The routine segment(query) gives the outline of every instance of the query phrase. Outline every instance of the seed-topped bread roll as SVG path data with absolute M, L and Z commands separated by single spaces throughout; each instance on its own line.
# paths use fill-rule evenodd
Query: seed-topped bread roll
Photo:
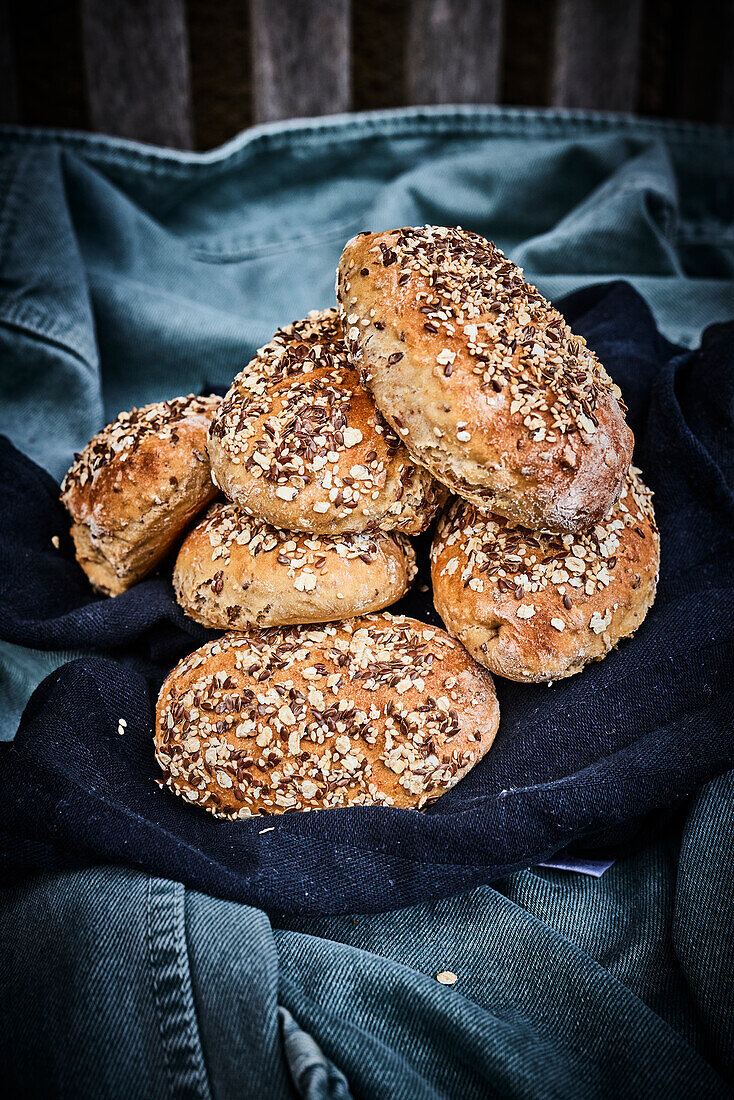
M 625 422 L 620 393 L 581 337 L 574 336 L 562 317 L 497 248 L 478 235 L 457 229 L 430 226 L 357 236 L 346 244 L 339 267 L 337 288 L 350 355 L 384 415 L 415 459 L 458 495 L 517 524 L 566 531 L 584 530 L 602 518 L 616 502 L 632 455 L 633 437 Z
M 226 630 L 320 622 L 357 616 L 389 606 L 405 594 L 415 574 L 415 554 L 407 538 L 395 532 L 367 532 L 330 536 L 284 531 L 247 515 L 232 503 L 215 503 L 201 522 L 187 536 L 180 549 L 172 578 L 178 601 L 188 615 L 205 626 Z
M 417 534 L 427 527 L 445 495 L 426 471 L 415 464 L 390 427 L 379 414 L 371 396 L 360 384 L 358 372 L 349 364 L 337 311 L 326 309 L 278 331 L 235 380 L 210 428 L 209 447 L 214 479 L 227 496 L 247 512 L 280 528 L 330 534 L 378 529 Z
M 319 627 L 297 627 L 229 634 L 195 651 L 175 668 L 161 687 L 156 714 L 156 755 L 169 787 L 190 801 L 220 816 L 237 817 L 358 804 L 422 808 L 451 787 L 486 753 L 497 731 L 499 712 L 492 680 L 447 633 L 407 618 L 380 614 Z
M 73 521 L 71 532 L 79 562 L 97 591 L 116 596 L 152 571 L 173 547 L 188 524 L 215 495 L 206 448 L 207 430 L 220 398 L 189 395 L 123 412 L 92 440 L 76 458 L 61 486 L 61 498 Z
M 622 497 L 610 515 L 589 530 L 572 536 L 510 526 L 503 518 L 481 512 L 467 502 L 455 497 L 440 520 L 431 553 L 434 603 L 450 633 L 461 640 L 471 654 L 494 673 L 517 681 L 547 681 L 569 676 L 581 670 L 587 662 L 602 658 L 619 640 L 635 632 L 654 601 L 659 565 L 659 539 L 649 492 L 635 468 L 630 468 Z

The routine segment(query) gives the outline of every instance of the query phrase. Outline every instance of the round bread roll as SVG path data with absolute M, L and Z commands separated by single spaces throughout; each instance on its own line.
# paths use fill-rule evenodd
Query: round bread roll
M 415 553 L 406 537 L 394 532 L 364 532 L 331 537 L 284 531 L 247 515 L 232 503 L 215 503 L 201 522 L 188 535 L 180 548 L 172 579 L 179 604 L 190 617 L 205 626 L 227 630 L 321 622 L 353 617 L 387 607 L 405 595 L 416 572 Z
M 586 532 L 574 535 L 529 530 L 510 526 L 504 519 L 480 510 L 456 497 L 440 519 L 431 553 L 434 603 L 450 633 L 459 639 L 476 659 L 496 674 L 517 681 L 550 681 L 578 673 L 588 661 L 601 659 L 619 640 L 632 634 L 643 620 L 655 597 L 659 563 L 659 538 L 652 507 L 651 493 L 640 480 L 639 471 L 630 467 L 622 497 L 610 516 Z
M 155 749 L 168 786 L 191 802 L 221 817 L 239 817 L 360 804 L 421 808 L 455 785 L 489 748 L 497 731 L 500 714 L 492 680 L 447 633 L 405 617 L 380 614 L 318 627 L 297 627 L 227 634 L 195 651 L 174 669 L 163 684 L 157 703 Z
M 626 424 L 620 393 L 581 337 L 574 336 L 561 315 L 523 277 L 522 272 L 486 239 L 463 230 L 431 226 L 355 236 L 345 247 L 339 267 L 337 288 L 350 355 L 381 411 L 415 459 L 451 490 L 480 507 L 506 517 L 512 524 L 570 532 L 588 528 L 607 514 L 618 498 L 632 454 L 633 436 Z
M 221 399 L 213 396 L 202 397 L 190 395 L 124 412 L 95 437 L 74 460 L 61 485 L 61 499 L 73 519 L 71 530 L 78 561 L 96 590 L 111 596 L 119 594 L 151 572 L 168 553 L 193 518 L 217 493 L 212 481 L 206 447 L 208 426 Z
M 378 529 L 417 534 L 426 529 L 446 495 L 425 470 L 416 465 L 376 409 L 372 397 L 360 384 L 358 372 L 349 364 L 337 311 L 311 312 L 307 318 L 278 331 L 235 380 L 210 428 L 209 449 L 214 479 L 227 496 L 248 513 L 281 528 L 327 534 Z

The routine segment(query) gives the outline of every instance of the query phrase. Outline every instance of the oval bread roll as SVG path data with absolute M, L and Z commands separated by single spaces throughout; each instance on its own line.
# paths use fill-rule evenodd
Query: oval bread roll
M 353 805 L 377 805 L 421 808 L 450 788 L 486 753 L 497 731 L 499 710 L 491 676 L 444 632 L 404 617 L 381 614 L 320 627 L 287 628 L 227 634 L 195 651 L 173 670 L 162 686 L 156 710 L 155 751 L 169 787 L 193 804 L 226 818 Z
M 414 458 L 453 491 L 481 508 L 506 517 L 512 524 L 571 532 L 588 528 L 607 514 L 618 498 L 632 454 L 633 436 L 626 424 L 620 393 L 583 339 L 573 334 L 560 314 L 523 277 L 522 272 L 486 239 L 463 230 L 431 226 L 355 236 L 345 247 L 339 267 L 337 287 L 349 352 L 381 411 Z
M 322 622 L 340 618 L 349 618 L 382 609 L 403 597 L 416 573 L 415 554 L 407 538 L 395 532 L 367 532 L 330 537 L 285 531 L 245 515 L 234 503 L 214 503 L 203 520 L 187 536 L 180 549 L 172 578 L 178 602 L 189 616 L 206 627 L 228 630 Z
M 358 372 L 349 364 L 337 311 L 313 312 L 306 318 L 278 331 L 235 380 L 210 428 L 209 449 L 214 479 L 226 495 L 248 513 L 280 528 L 329 534 L 377 529 L 417 534 L 427 527 L 446 495 L 425 470 L 416 465 L 375 406 L 373 398 L 360 382 Z
M 76 458 L 61 486 L 61 499 L 73 519 L 71 531 L 78 560 L 96 590 L 109 595 L 117 595 L 151 572 L 173 547 L 189 523 L 215 495 L 206 447 L 207 432 L 220 398 L 189 395 L 123 412 L 92 440 Z
M 513 527 L 500 517 L 478 511 L 474 506 L 456 497 L 439 521 L 431 553 L 434 603 L 450 633 L 459 639 L 470 653 L 495 674 L 517 681 L 550 681 L 578 673 L 588 661 L 600 659 L 621 639 L 633 633 L 642 622 L 655 597 L 659 563 L 659 538 L 649 493 L 635 468 L 630 469 L 623 494 L 611 515 L 585 533 L 564 535 Z

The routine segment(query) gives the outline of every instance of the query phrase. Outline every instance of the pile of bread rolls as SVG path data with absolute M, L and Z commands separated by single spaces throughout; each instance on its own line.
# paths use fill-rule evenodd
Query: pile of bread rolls
M 660 545 L 649 492 L 630 463 L 633 443 L 620 393 L 592 352 L 502 252 L 480 236 L 460 229 L 428 226 L 359 235 L 346 244 L 337 273 L 338 309 L 322 310 L 279 330 L 235 379 L 224 399 L 191 395 L 123 413 L 79 454 L 61 486 L 79 562 L 97 590 L 114 597 L 151 572 L 180 543 L 172 579 L 179 604 L 193 620 L 226 633 L 189 655 L 165 679 L 158 701 L 154 748 L 167 785 L 190 802 L 226 818 L 359 804 L 422 808 L 452 786 L 487 752 L 498 728 L 499 714 L 491 673 L 521 681 L 549 681 L 578 672 L 638 627 L 655 597 Z M 406 593 L 417 571 L 411 537 L 425 531 L 438 515 L 431 560 L 434 601 L 448 632 L 381 611 Z

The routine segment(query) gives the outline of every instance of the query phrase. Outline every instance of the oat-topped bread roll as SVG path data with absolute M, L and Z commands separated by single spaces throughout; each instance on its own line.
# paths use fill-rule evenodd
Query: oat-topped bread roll
M 458 229 L 429 226 L 356 236 L 345 247 L 339 267 L 337 287 L 350 354 L 386 419 L 400 435 L 412 456 L 452 490 L 479 506 L 529 527 L 571 531 L 584 529 L 603 517 L 616 502 L 631 458 L 633 437 L 625 422 L 620 393 L 581 337 L 574 336 L 562 317 L 497 248 L 478 235 Z
M 360 384 L 358 372 L 349 364 L 337 311 L 312 312 L 307 318 L 280 330 L 236 378 L 212 424 L 208 443 L 215 480 L 228 497 L 249 513 L 282 528 L 328 534 L 371 529 L 398 530 L 415 535 L 426 528 L 443 499 L 443 491 L 425 470 L 416 465 L 376 408 L 371 395 Z
M 296 627 L 227 634 L 195 651 L 175 668 L 161 687 L 156 714 L 156 754 L 169 786 L 190 801 L 220 816 L 237 817 L 358 804 L 422 808 L 451 787 L 488 751 L 497 730 L 499 714 L 492 678 L 446 633 L 409 618 L 380 614 L 319 627 Z
M 125 412 L 96 436 L 76 458 L 61 486 L 61 498 L 73 520 L 71 531 L 78 561 L 95 588 L 109 595 L 117 595 L 148 574 L 163 559 L 198 512 L 216 495 L 206 450 L 207 430 L 220 398 L 189 395 Z
M 659 565 L 659 540 L 650 494 L 635 468 L 630 467 L 622 497 L 610 515 L 589 530 L 575 535 L 530 531 L 522 527 L 512 527 L 504 519 L 481 511 L 456 497 L 440 519 L 431 553 L 434 603 L 450 633 L 459 638 L 473 656 L 497 675 L 520 681 L 547 681 L 569 676 L 581 670 L 587 662 L 602 658 L 619 640 L 635 632 L 654 601 Z
M 214 503 L 203 520 L 186 537 L 180 549 L 172 578 L 178 601 L 188 615 L 205 626 L 227 630 L 321 622 L 358 616 L 387 607 L 405 595 L 416 572 L 415 554 L 408 538 L 396 532 L 363 532 L 328 537 L 282 530 L 249 516 L 232 503 Z

